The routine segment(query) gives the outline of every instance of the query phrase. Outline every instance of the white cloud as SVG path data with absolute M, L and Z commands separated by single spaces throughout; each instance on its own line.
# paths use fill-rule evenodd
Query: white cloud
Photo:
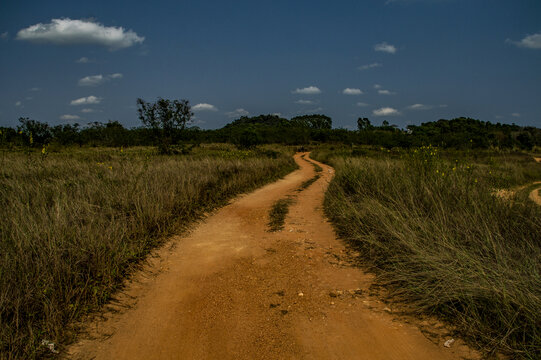
M 380 52 L 384 52 L 392 54 L 395 54 L 397 50 L 395 46 L 387 43 L 385 42 L 377 44 L 374 46 L 374 50 Z
M 292 93 L 297 94 L 304 94 L 308 95 L 315 94 L 320 94 L 321 92 L 321 91 L 318 87 L 314 86 L 308 86 L 310 87 L 300 88 L 295 89 L 297 90 L 292 91 Z
M 15 104 L 16 107 L 18 107 L 22 105 L 22 102 L 21 101 L 17 101 Z
M 230 118 L 235 118 L 249 115 L 249 112 L 242 108 L 239 108 L 231 112 L 227 112 L 226 115 Z
M 83 113 L 94 113 L 101 112 L 100 110 L 89 108 L 84 108 L 80 111 Z
M 66 114 L 61 116 L 60 115 L 60 119 L 65 120 L 77 120 L 81 118 L 77 115 Z
M 93 62 L 93 61 L 86 57 L 82 57 L 77 60 L 76 59 L 76 63 L 88 63 Z
M 69 18 L 52 19 L 50 23 L 39 23 L 20 30 L 17 34 L 17 39 L 40 43 L 50 43 L 60 45 L 88 44 L 105 46 L 112 50 L 126 48 L 143 42 L 145 38 L 139 36 L 132 30 L 126 30 L 122 27 L 107 27 L 101 24 L 91 20 L 73 20 Z
M 399 113 L 398 110 L 395 109 L 390 107 L 383 107 L 373 111 L 373 115 L 378 116 L 391 116 L 400 115 L 400 111 Z
M 375 84 L 374 87 L 376 89 L 380 89 L 383 87 L 381 85 L 377 84 Z
M 364 65 L 358 67 L 359 70 L 366 70 L 374 68 L 380 67 L 383 65 L 380 63 L 376 63 L 378 62 Z
M 97 75 L 87 76 L 79 80 L 78 83 L 79 86 L 97 86 L 103 83 L 112 79 L 119 79 L 123 77 L 124 76 L 120 73 L 116 73 L 104 76 L 100 74 Z
M 363 107 L 369 106 L 369 104 L 362 102 L 358 102 L 357 101 L 356 106 Z
M 94 96 L 87 96 L 89 97 L 84 97 L 77 99 L 71 101 L 70 104 L 74 106 L 85 105 L 90 105 L 97 104 L 101 103 L 101 98 Z
M 532 49 L 541 49 L 541 33 L 537 33 L 537 34 L 528 35 L 521 40 L 519 41 L 513 41 L 509 39 L 505 40 L 508 42 L 514 44 L 519 47 L 527 48 Z
M 103 83 L 104 79 L 103 75 L 99 74 L 99 75 L 86 76 L 78 81 L 78 85 L 81 86 L 96 86 L 102 83 Z
M 377 92 L 381 95 L 394 95 L 395 93 L 396 92 L 392 92 L 388 90 L 381 89 Z
M 428 110 L 433 108 L 433 106 L 429 105 L 421 104 L 417 103 L 419 104 L 415 104 L 408 106 L 408 109 L 415 110 Z
M 314 104 L 314 102 L 310 100 L 301 100 L 303 99 L 295 101 L 295 103 L 303 105 L 310 105 Z
M 348 95 L 360 95 L 364 93 L 359 89 L 355 88 L 354 88 L 347 88 L 343 90 L 343 94 Z
M 447 107 L 448 106 L 444 104 L 440 105 L 429 105 L 417 103 L 418 104 L 414 104 L 407 107 L 407 109 L 414 110 L 428 110 L 436 108 L 436 107 L 443 108 Z
M 515 117 L 519 117 L 522 115 L 519 113 L 512 113 L 511 116 Z
M 195 112 L 200 111 L 217 111 L 218 109 L 213 105 L 206 103 L 199 103 L 192 107 L 191 110 Z

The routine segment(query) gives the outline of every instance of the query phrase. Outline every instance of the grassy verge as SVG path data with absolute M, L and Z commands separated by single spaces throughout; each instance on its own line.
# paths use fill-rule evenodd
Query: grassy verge
M 38 345 L 44 338 L 60 344 L 70 340 L 68 323 L 106 303 L 135 265 L 154 247 L 160 244 L 167 235 L 182 228 L 208 210 L 226 203 L 231 197 L 281 177 L 296 167 L 290 155 L 269 150 L 255 151 L 237 151 L 218 144 L 194 150 L 191 156 L 155 156 L 152 149 L 144 148 L 122 149 L 77 149 L 52 154 L 7 152 L 3 154 L 0 178 L 0 358 L 33 358 L 41 356 L 45 350 Z
M 382 156 L 349 158 L 345 155 L 334 159 L 331 154 L 320 152 L 320 158 L 329 161 L 336 168 L 336 175 L 329 187 L 325 202 L 326 211 L 340 236 L 358 248 L 368 267 L 377 274 L 378 281 L 388 287 L 396 298 L 414 304 L 419 311 L 438 315 L 451 324 L 472 343 L 489 352 L 496 350 L 507 352 L 514 358 L 541 358 L 541 352 L 541 231 L 541 208 L 519 196 L 513 202 L 494 196 L 494 187 L 535 180 L 534 175 L 540 173 L 541 165 L 525 159 L 511 163 L 504 157 L 493 156 L 493 164 L 487 164 L 486 158 L 476 159 L 467 154 L 439 155 L 438 149 L 428 147 L 397 156 Z M 504 183 L 497 173 L 513 172 L 504 176 Z
M 274 232 L 278 231 L 283 230 L 285 221 L 285 217 L 286 217 L 289 210 L 289 206 L 294 203 L 293 198 L 289 197 L 287 198 L 281 199 L 275 202 L 271 208 L 269 212 L 269 222 L 268 224 L 270 232 Z

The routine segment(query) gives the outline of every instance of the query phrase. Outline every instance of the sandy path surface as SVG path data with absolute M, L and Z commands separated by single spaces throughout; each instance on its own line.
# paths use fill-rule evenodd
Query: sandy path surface
M 443 346 L 442 327 L 436 322 L 415 323 L 399 316 L 370 294 L 371 277 L 350 263 L 347 250 L 336 237 L 322 210 L 323 195 L 334 171 L 322 163 L 322 177 L 304 191 L 296 191 L 300 184 L 315 174 L 313 166 L 298 153 L 294 158 L 301 168 L 279 181 L 236 199 L 201 222 L 187 235 L 171 239 L 170 245 L 156 252 L 146 268 L 132 279 L 125 290 L 100 318 L 86 324 L 81 340 L 69 348 L 65 357 L 76 359 L 414 359 L 447 359 L 478 358 L 458 340 L 449 348 Z M 296 203 L 292 205 L 283 232 L 267 232 L 268 212 L 273 203 L 288 195 L 296 196 Z

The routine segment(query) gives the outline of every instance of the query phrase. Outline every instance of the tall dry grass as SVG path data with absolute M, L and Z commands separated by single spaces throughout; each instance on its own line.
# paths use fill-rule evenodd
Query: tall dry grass
M 331 153 L 320 153 L 320 158 L 326 158 L 336 168 L 336 176 L 330 185 L 325 201 L 325 207 L 340 236 L 351 242 L 362 254 L 361 259 L 377 276 L 378 281 L 388 287 L 397 298 L 415 304 L 418 311 L 438 315 L 455 326 L 461 333 L 488 353 L 497 350 L 507 352 L 514 358 L 541 358 L 541 208 L 522 196 L 517 196 L 511 200 L 494 196 L 494 186 L 503 182 L 490 173 L 501 168 L 521 174 L 528 171 L 519 169 L 520 164 L 478 164 L 464 156 L 456 160 L 442 159 L 435 148 L 423 148 L 399 157 L 358 158 L 333 158 Z M 517 174 L 509 174 L 509 182 L 516 182 Z M 528 166 L 541 166 L 531 161 Z
M 0 174 L 0 358 L 33 358 L 44 354 L 39 342 L 45 338 L 60 344 L 71 336 L 66 330 L 66 324 L 105 303 L 137 262 L 162 241 L 166 235 L 182 227 L 205 211 L 223 204 L 234 195 L 257 187 L 284 175 L 296 167 L 289 155 L 274 152 L 267 157 L 253 151 L 236 151 L 219 145 L 196 151 L 192 156 L 154 156 L 149 149 L 88 149 L 44 155 L 37 153 L 2 153 Z

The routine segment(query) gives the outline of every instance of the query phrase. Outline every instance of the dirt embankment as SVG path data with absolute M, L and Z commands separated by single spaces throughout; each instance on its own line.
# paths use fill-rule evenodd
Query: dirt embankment
M 428 320 L 422 323 L 397 316 L 391 308 L 370 294 L 371 277 L 352 265 L 347 249 L 336 237 L 321 211 L 324 194 L 334 170 L 323 164 L 320 178 L 302 192 L 296 191 L 302 183 L 314 176 L 314 167 L 298 153 L 294 158 L 301 168 L 283 179 L 235 200 L 200 223 L 188 235 L 171 239 L 170 245 L 156 252 L 146 269 L 135 276 L 126 289 L 100 318 L 85 325 L 86 332 L 78 343 L 68 349 L 66 357 L 77 359 L 376 359 L 444 359 L 477 358 L 476 354 L 457 340 L 448 349 L 443 343 L 450 338 L 439 323 Z M 289 195 L 297 197 L 287 216 L 284 231 L 268 232 L 268 211 L 274 202 Z

